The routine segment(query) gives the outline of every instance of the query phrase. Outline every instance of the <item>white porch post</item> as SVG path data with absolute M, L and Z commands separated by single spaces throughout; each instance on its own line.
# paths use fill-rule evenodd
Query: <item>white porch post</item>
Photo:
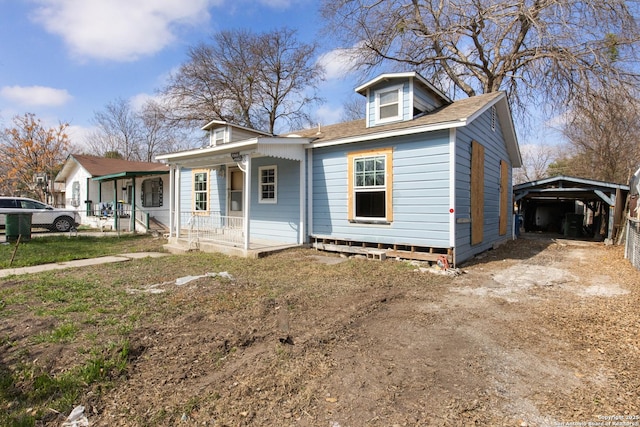
M 250 241 L 250 220 L 249 222 L 250 214 L 251 190 L 251 155 L 247 153 L 246 158 L 246 163 L 245 167 L 246 169 L 244 187 L 244 210 L 244 249 L 249 251 Z
M 308 149 L 307 154 L 307 164 L 308 166 L 306 183 L 307 187 L 307 227 L 307 233 L 310 237 L 313 233 L 313 154 L 312 149 Z
M 299 181 L 300 213 L 299 234 L 298 243 L 301 245 L 305 243 L 306 237 L 306 229 L 305 225 L 306 221 L 306 209 L 305 211 L 306 203 L 306 186 L 305 177 L 306 161 L 306 157 L 304 154 L 300 162 Z
M 170 165 L 169 174 L 170 181 L 169 184 L 169 236 L 170 238 L 174 236 L 175 218 L 174 220 L 175 210 L 175 192 L 174 179 L 175 181 L 174 165 Z
M 181 207 L 180 202 L 181 196 L 180 198 L 181 190 L 181 167 L 178 165 L 176 165 L 175 184 L 175 190 L 177 194 L 177 197 L 175 197 L 175 209 L 174 216 L 176 234 L 176 238 L 180 238 L 181 220 Z

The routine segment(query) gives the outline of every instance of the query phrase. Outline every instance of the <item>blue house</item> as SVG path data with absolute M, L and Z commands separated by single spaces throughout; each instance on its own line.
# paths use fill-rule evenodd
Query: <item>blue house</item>
M 172 220 L 170 225 L 172 242 L 208 250 L 218 250 L 247 256 L 268 247 L 309 244 L 319 249 L 351 253 L 362 253 L 432 261 L 444 256 L 453 264 L 459 263 L 512 237 L 512 168 L 522 164 L 507 98 L 503 92 L 485 94 L 453 102 L 416 72 L 380 75 L 355 90 L 366 98 L 366 119 L 274 136 L 221 121 L 213 121 L 202 128 L 210 134 L 210 147 L 158 156 L 170 165 Z

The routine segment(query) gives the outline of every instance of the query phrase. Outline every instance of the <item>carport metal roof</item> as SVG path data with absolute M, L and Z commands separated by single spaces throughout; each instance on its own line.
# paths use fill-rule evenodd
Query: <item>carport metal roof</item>
M 515 202 L 525 199 L 548 200 L 577 200 L 585 202 L 594 201 L 603 201 L 611 206 L 615 205 L 615 195 L 617 190 L 628 191 L 630 186 L 619 184 L 566 176 L 558 176 L 516 185 L 513 188 Z

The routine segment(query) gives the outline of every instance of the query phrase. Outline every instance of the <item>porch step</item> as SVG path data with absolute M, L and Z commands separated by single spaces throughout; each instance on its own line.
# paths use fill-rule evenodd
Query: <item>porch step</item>
M 196 249 L 190 249 L 187 247 L 183 245 L 181 245 L 177 243 L 171 243 L 163 245 L 163 248 L 168 252 L 172 254 L 185 254 L 191 252 L 196 251 Z

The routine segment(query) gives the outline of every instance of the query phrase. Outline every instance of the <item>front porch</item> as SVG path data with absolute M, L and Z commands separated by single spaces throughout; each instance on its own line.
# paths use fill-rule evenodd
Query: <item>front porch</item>
M 181 212 L 179 223 L 175 235 L 170 236 L 165 249 L 172 253 L 183 253 L 196 250 L 208 253 L 220 252 L 228 255 L 252 258 L 259 258 L 268 254 L 294 247 L 300 246 L 300 244 L 286 243 L 264 239 L 246 238 L 245 218 L 223 215 L 219 212 L 212 212 L 205 214 L 198 212 Z

